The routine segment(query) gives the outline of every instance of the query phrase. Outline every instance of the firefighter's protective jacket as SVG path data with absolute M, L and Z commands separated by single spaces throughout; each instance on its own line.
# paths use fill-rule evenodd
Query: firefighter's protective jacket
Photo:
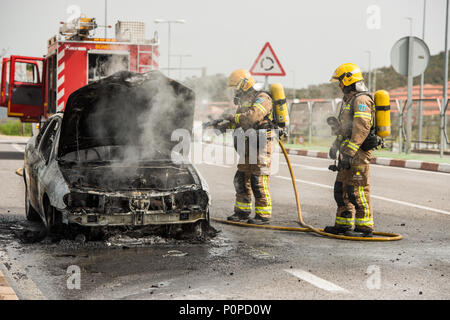
M 239 154 L 241 160 L 238 166 L 238 170 L 244 172 L 250 172 L 254 174 L 259 174 L 266 175 L 270 174 L 271 161 L 271 157 L 274 147 L 273 140 L 275 133 L 271 128 L 271 123 L 270 119 L 272 114 L 272 99 L 267 93 L 255 91 L 254 93 L 248 94 L 242 101 L 236 110 L 236 114 L 229 118 L 230 121 L 227 125 L 227 129 L 242 129 L 244 135 L 246 135 L 250 129 L 261 132 L 257 130 L 264 130 L 267 140 L 265 147 L 260 148 L 260 143 L 259 139 L 249 141 L 247 136 L 245 136 L 245 146 L 241 151 L 244 151 L 244 154 L 240 154 L 239 148 L 235 147 Z M 257 159 L 255 164 L 251 156 L 251 150 L 255 151 Z M 240 140 L 235 138 L 235 142 Z M 238 136 L 241 134 L 238 130 Z
M 272 99 L 267 93 L 263 92 L 257 92 L 256 95 L 251 95 L 237 108 L 235 116 L 231 120 L 234 128 L 238 128 L 241 127 L 244 131 L 251 128 L 256 129 L 267 128 L 268 120 L 264 117 L 272 115 Z
M 340 152 L 354 157 L 362 144 L 369 134 L 373 121 L 375 113 L 374 102 L 367 94 L 357 94 L 355 91 L 344 97 L 339 117 L 341 124 L 341 130 L 343 138 L 340 148 Z

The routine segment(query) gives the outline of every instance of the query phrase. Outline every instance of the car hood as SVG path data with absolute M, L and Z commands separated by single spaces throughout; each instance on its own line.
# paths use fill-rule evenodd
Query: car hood
M 142 146 L 155 149 L 161 153 L 169 154 L 178 141 L 171 141 L 172 132 L 177 129 L 185 129 L 192 132 L 195 97 L 193 90 L 167 77 L 157 70 L 143 74 L 134 73 L 125 71 L 116 73 L 111 76 L 84 86 L 71 94 L 67 102 L 62 123 L 58 149 L 58 157 L 60 158 L 66 154 L 78 150 L 101 146 L 130 145 Z

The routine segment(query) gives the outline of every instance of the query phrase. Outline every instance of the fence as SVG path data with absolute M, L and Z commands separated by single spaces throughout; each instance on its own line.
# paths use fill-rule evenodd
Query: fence
M 335 138 L 331 136 L 331 131 L 326 122 L 326 118 L 330 116 L 337 116 L 340 108 L 340 99 L 332 100 L 315 99 L 311 100 L 303 100 L 297 103 L 291 104 L 290 111 L 289 143 L 320 147 L 329 147 Z M 417 152 L 435 152 L 439 151 L 443 148 L 442 152 L 449 151 L 450 144 L 448 140 L 450 123 L 450 111 L 442 106 L 441 99 L 437 98 L 428 98 L 424 99 L 414 99 L 412 105 L 412 127 L 411 150 Z M 405 146 L 406 128 L 406 100 L 396 99 L 391 99 L 391 135 L 386 140 L 388 148 L 393 151 L 404 151 Z M 444 143 L 441 148 L 441 132 L 443 132 Z M 444 119 L 445 126 L 442 128 L 441 120 Z M 443 110 L 447 110 L 445 114 Z
M 290 104 L 290 122 L 288 143 L 327 148 L 331 145 L 335 138 L 331 135 L 331 131 L 325 120 L 330 116 L 337 116 L 340 108 L 341 99 L 312 99 Z M 450 117 L 450 111 L 442 106 L 441 98 L 413 99 L 412 108 L 412 127 L 411 150 L 415 152 L 436 152 L 440 151 L 450 153 L 449 137 Z M 388 148 L 392 151 L 402 152 L 405 148 L 406 126 L 406 99 L 391 99 L 391 135 L 385 140 Z M 225 111 L 234 112 L 233 104 L 228 101 L 219 102 L 199 103 L 196 107 L 195 120 L 203 122 L 218 118 Z M 443 132 L 443 144 L 441 147 L 441 132 Z M 440 122 L 444 120 L 445 127 Z
M 329 147 L 335 138 L 331 135 L 331 131 L 325 120 L 330 116 L 337 116 L 337 100 L 329 100 L 315 99 L 313 100 L 306 100 L 291 104 L 290 111 L 290 122 L 288 143 L 297 144 L 306 144 L 312 146 Z

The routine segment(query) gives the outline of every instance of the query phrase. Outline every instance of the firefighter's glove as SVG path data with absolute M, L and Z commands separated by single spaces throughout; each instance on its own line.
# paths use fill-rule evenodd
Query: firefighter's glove
M 342 158 L 340 162 L 341 162 L 341 168 L 347 170 L 351 168 L 353 161 L 353 157 L 347 154 L 343 153 L 343 154 Z
M 336 160 L 337 158 L 337 149 L 334 144 L 330 149 L 329 151 L 329 155 L 330 159 Z
M 329 155 L 330 159 L 337 160 L 337 156 L 338 146 L 340 143 L 340 137 L 339 137 L 337 138 L 336 138 L 331 147 L 329 151 Z
M 278 130 L 278 134 L 279 140 L 280 138 L 283 142 L 287 140 L 288 134 L 287 128 L 279 128 Z
M 225 133 L 227 129 L 230 129 L 230 122 L 228 121 L 222 121 L 222 122 L 214 127 L 214 129 L 218 130 L 222 133 Z
M 227 120 L 231 122 L 234 120 L 235 116 L 234 114 L 228 113 L 223 113 L 221 117 L 222 117 L 223 120 Z

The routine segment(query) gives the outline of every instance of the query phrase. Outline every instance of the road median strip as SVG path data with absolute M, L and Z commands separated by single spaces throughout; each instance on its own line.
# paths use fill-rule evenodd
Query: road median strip
M 403 168 L 417 169 L 422 170 L 439 172 L 450 173 L 450 164 L 442 163 L 429 162 L 417 160 L 407 160 L 390 158 L 380 157 L 374 157 L 371 159 L 371 163 L 374 164 L 387 166 L 391 166 Z M 326 152 L 307 150 L 301 150 L 289 148 L 285 148 L 289 154 L 303 156 L 322 158 L 329 158 L 328 153 Z
M 373 157 L 371 160 L 371 164 L 395 167 L 414 169 L 421 170 L 439 172 L 446 173 L 450 173 L 450 164 L 444 163 L 430 162 L 418 160 L 408 160 L 391 158 L 381 157 Z M 313 150 L 295 149 L 286 147 L 287 154 L 294 155 L 312 157 L 326 159 L 330 159 L 327 152 Z M 223 145 L 212 141 L 208 141 L 203 143 Z M 232 143 L 225 143 L 225 145 L 229 147 L 233 147 Z

